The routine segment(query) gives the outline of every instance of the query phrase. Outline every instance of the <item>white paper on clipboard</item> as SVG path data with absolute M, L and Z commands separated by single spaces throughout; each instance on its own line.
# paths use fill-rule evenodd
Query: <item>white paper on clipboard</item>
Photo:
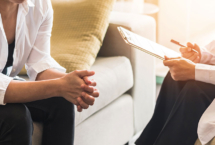
M 125 42 L 130 45 L 140 50 L 158 58 L 162 60 L 164 60 L 164 56 L 171 58 L 181 57 L 181 54 L 175 51 L 163 46 L 152 41 L 134 33 L 122 27 L 118 27 L 118 29 Z

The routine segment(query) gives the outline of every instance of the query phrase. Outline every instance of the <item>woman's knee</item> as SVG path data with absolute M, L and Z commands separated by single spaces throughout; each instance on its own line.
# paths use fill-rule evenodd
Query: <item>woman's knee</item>
M 57 115 L 57 114 L 61 116 L 62 115 L 69 117 L 69 116 L 73 118 L 74 114 L 74 104 L 73 104 L 65 99 L 61 97 L 54 97 L 56 98 L 52 98 L 50 101 L 50 103 L 51 103 L 53 107 L 52 110 L 55 115 Z
M 197 93 L 202 92 L 204 88 L 211 88 L 209 87 L 213 85 L 209 84 L 203 82 L 192 80 L 188 81 L 187 81 L 185 86 L 185 90 L 188 91 L 193 94 Z
M 204 92 L 202 88 L 204 86 L 208 84 L 205 84 L 205 83 L 192 80 L 191 81 L 187 81 L 187 82 L 183 90 L 182 95 L 184 95 L 186 101 L 189 102 L 200 102 L 198 101 L 202 102 L 204 99 L 208 99 L 207 95 Z
M 4 109 L 1 110 L 4 111 L 6 115 L 5 121 L 11 125 L 11 126 L 15 126 L 18 125 L 16 126 L 30 127 L 31 129 L 32 123 L 31 115 L 28 109 L 25 105 L 21 104 L 7 104 Z
M 31 138 L 33 131 L 33 125 L 30 112 L 29 111 L 25 105 L 21 104 L 8 104 L 4 106 L 0 106 L 0 110 L 1 122 L 0 129 L 2 136 L 0 137 L 11 140 L 17 144 L 30 144 L 31 142 Z M 2 142 L 6 141 L 3 138 Z

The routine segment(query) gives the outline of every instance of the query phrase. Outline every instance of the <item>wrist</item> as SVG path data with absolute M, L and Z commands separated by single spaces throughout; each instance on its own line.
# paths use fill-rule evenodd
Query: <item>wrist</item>
M 52 97 L 57 97 L 62 96 L 63 89 L 62 85 L 63 87 L 62 82 L 60 78 L 58 79 L 54 79 L 52 83 L 51 81 L 51 86 L 52 86 L 50 90 L 52 91 L 52 95 L 51 93 Z

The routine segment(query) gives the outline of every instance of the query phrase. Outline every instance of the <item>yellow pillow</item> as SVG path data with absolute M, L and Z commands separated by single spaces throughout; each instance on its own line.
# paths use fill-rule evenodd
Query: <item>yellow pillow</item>
M 54 59 L 61 65 L 67 69 L 67 73 L 76 70 L 81 70 L 90 68 L 94 62 L 98 52 L 102 44 L 109 22 L 109 16 L 113 6 L 115 0 L 69 0 L 65 1 L 57 0 L 59 1 L 53 0 L 52 1 L 54 12 L 54 23 L 51 40 L 51 54 Z
M 51 54 L 54 59 L 61 65 L 67 69 L 67 73 L 76 70 L 81 70 L 90 68 L 94 62 L 98 52 L 102 44 L 109 22 L 109 17 L 115 0 L 52 0 L 52 3 L 54 11 L 54 18 L 52 34 L 51 41 Z M 26 74 L 26 71 L 23 69 L 19 74 Z

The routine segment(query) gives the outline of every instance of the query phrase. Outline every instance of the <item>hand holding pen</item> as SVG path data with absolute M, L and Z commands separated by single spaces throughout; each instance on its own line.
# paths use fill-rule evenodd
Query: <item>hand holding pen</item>
M 190 60 L 195 63 L 199 63 L 201 59 L 201 53 L 200 48 L 197 44 L 193 44 L 189 42 L 188 41 L 187 46 L 183 45 L 178 42 L 174 40 L 171 40 L 171 42 L 180 46 L 181 46 L 180 51 L 182 55 L 182 57 L 183 57 Z

